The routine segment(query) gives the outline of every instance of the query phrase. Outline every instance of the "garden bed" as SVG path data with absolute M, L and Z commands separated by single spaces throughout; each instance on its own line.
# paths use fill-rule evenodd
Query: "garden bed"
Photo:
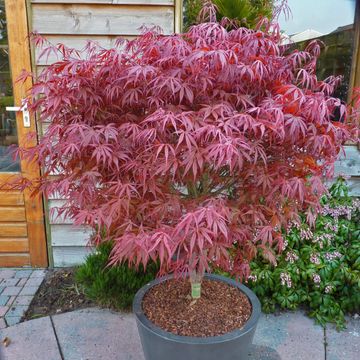
M 67 268 L 65 269 L 49 270 L 44 280 L 33 299 L 27 311 L 22 319 L 24 321 L 33 319 L 39 317 L 57 314 L 98 305 L 95 302 L 87 298 L 75 282 L 75 268 Z

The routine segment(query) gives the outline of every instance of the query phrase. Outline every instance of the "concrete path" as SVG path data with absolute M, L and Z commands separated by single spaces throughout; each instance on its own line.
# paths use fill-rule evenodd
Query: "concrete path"
M 0 329 L 19 323 L 23 315 L 26 311 L 33 298 L 44 278 L 47 271 L 42 269 L 12 268 L 0 268 Z
M 0 345 L 0 360 L 144 360 L 133 314 L 123 314 L 95 308 L 90 308 L 85 310 L 81 310 L 33 320 L 22 323 L 0 330 L 0 339 L 2 343 L 6 337 L 10 342 L 8 346 Z M 339 333 L 332 327 L 325 329 L 315 325 L 313 321 L 299 312 L 278 315 L 262 316 L 257 329 L 253 346 L 249 355 L 249 360 L 358 360 L 360 352 L 360 320 L 350 319 L 347 330 Z

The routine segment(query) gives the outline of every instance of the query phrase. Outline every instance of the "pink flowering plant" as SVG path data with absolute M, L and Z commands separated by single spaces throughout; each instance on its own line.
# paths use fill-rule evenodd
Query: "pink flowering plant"
M 311 228 L 307 224 L 305 215 L 300 216 L 300 222 L 294 222 L 290 223 L 283 252 L 277 256 L 275 265 L 269 264 L 258 258 L 250 264 L 252 273 L 248 279 L 248 284 L 260 298 L 264 311 L 270 312 L 275 310 L 277 306 L 288 309 L 295 309 L 301 305 L 306 306 L 310 309 L 310 315 L 322 324 L 329 322 L 335 322 L 339 328 L 343 327 L 345 322 L 344 313 L 360 312 L 360 199 L 348 196 L 348 188 L 344 179 L 340 178 L 331 186 L 329 194 L 322 198 L 322 211 L 316 220 L 315 227 Z
M 81 54 L 60 44 L 43 50 L 45 56 L 51 52 L 60 52 L 61 59 L 46 69 L 33 86 L 28 105 L 31 111 L 38 113 L 40 122 L 48 123 L 47 130 L 36 147 L 21 151 L 21 156 L 39 163 L 45 171 L 35 184 L 23 179 L 23 187 L 31 186 L 49 196 L 55 194 L 67 199 L 65 205 L 58 209 L 58 214 L 72 218 L 76 225 L 87 225 L 94 229 L 93 243 L 114 241 L 110 265 L 126 262 L 131 266 L 147 265 L 151 261 L 159 262 L 160 274 L 174 273 L 176 277 L 189 276 L 193 286 L 193 297 L 200 296 L 201 280 L 205 272 L 217 267 L 241 279 L 250 276 L 250 263 L 258 254 L 273 263 L 277 262 L 275 254 L 285 248 L 283 230 L 288 224 L 301 222 L 300 212 L 304 212 L 309 224 L 313 225 L 320 209 L 320 198 L 326 191 L 322 179 L 333 174 L 333 166 L 345 141 L 356 137 L 354 122 L 357 114 L 331 95 L 340 79 L 333 77 L 320 81 L 314 73 L 321 46 L 312 41 L 305 51 L 288 52 L 280 44 L 281 35 L 278 27 L 263 20 L 255 30 L 236 28 L 230 31 L 217 22 L 210 22 L 192 27 L 186 34 L 165 36 L 154 30 L 147 30 L 133 41 L 118 40 L 116 47 L 106 50 L 90 42 Z M 331 121 L 335 112 L 340 114 L 342 122 Z M 44 41 L 37 37 L 38 44 Z

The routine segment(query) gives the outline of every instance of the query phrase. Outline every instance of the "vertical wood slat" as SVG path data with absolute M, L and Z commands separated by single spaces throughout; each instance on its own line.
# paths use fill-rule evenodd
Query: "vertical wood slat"
M 360 1 L 358 0 L 356 2 L 355 16 L 354 23 L 354 47 L 350 79 L 348 98 L 348 102 L 352 101 L 353 94 L 353 90 L 358 87 L 360 87 L 360 48 L 359 50 L 360 42 Z
M 26 0 L 5 0 L 10 58 L 13 83 L 14 105 L 21 106 L 22 99 L 26 97 L 27 91 L 32 85 L 32 81 L 30 78 L 24 83 L 15 82 L 22 70 L 31 71 L 30 46 L 28 36 L 28 25 Z M 30 262 L 33 267 L 44 267 L 48 266 L 43 207 L 41 196 L 31 197 L 29 190 L 24 190 L 24 196 L 29 244 Z M 23 125 L 22 113 L 18 112 L 16 116 L 17 122 L 17 128 L 20 146 L 29 147 L 36 145 L 36 139 L 30 140 L 27 139 L 28 134 L 36 132 L 35 118 L 31 118 L 31 126 L 26 129 Z M 22 175 L 30 180 L 36 179 L 40 173 L 39 166 L 35 163 L 30 163 L 25 161 L 21 161 Z
M 175 26 L 174 27 L 174 32 L 176 33 L 180 33 L 182 32 L 183 24 L 183 0 L 175 0 L 175 5 L 174 18 L 175 16 L 174 22 Z

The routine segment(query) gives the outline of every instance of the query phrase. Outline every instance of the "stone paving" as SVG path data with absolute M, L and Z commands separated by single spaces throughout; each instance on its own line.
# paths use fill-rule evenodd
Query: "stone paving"
M 31 301 L 42 282 L 45 276 L 46 272 L 44 269 L 9 268 L 5 269 L 3 267 L 0 271 L 0 329 L 2 329 L 19 323 L 22 317 L 30 305 Z
M 0 360 L 144 360 L 134 316 L 128 313 L 117 313 L 107 310 L 94 308 L 90 308 L 25 322 L 0 330 L 0 344 L 6 337 L 10 342 L 7 347 L 0 345 Z M 348 325 L 346 331 L 338 332 L 331 326 L 324 329 L 300 312 L 287 312 L 280 315 L 262 315 L 259 322 L 248 360 L 358 360 L 360 352 L 360 319 L 348 318 Z

